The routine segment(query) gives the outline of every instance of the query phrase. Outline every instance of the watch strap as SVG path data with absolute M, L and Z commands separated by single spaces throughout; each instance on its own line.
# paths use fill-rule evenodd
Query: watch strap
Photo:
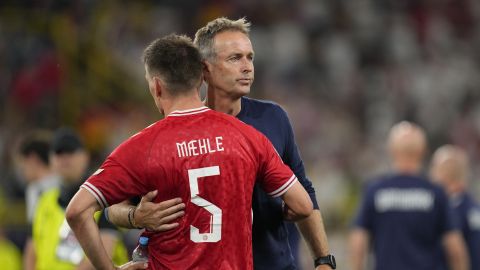
M 329 254 L 329 255 L 321 257 L 318 258 L 314 260 L 314 262 L 315 268 L 319 266 L 320 265 L 325 265 L 325 264 L 329 265 L 332 269 L 336 269 L 336 263 L 335 258 L 333 255 Z

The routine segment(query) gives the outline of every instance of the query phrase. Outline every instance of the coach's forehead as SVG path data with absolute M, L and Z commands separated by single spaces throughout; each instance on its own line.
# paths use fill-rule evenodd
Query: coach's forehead
M 247 53 L 253 53 L 253 48 L 249 37 L 245 34 L 239 31 L 223 31 L 214 36 L 214 47 L 217 53 L 222 52 L 237 51 Z

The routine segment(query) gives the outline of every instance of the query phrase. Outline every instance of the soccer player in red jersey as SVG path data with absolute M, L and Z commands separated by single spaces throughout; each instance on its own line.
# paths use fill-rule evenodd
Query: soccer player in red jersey
M 295 175 L 282 161 L 267 138 L 253 128 L 228 115 L 210 110 L 202 104 L 198 91 L 202 76 L 202 66 L 200 54 L 187 37 L 172 35 L 154 41 L 144 52 L 146 75 L 150 91 L 158 108 L 166 117 L 133 136 L 122 144 L 109 156 L 100 169 L 89 178 L 71 201 L 67 209 L 67 220 L 92 263 L 98 269 L 142 269 L 126 265 L 120 268 L 115 268 L 105 251 L 99 238 L 97 226 L 92 217 L 95 211 L 132 197 L 144 194 L 152 190 L 159 190 L 155 200 L 157 202 L 179 197 L 186 203 L 185 215 L 180 219 L 178 228 L 161 234 L 145 231 L 145 235 L 149 236 L 149 269 L 253 269 L 251 235 L 251 205 L 254 182 L 258 181 L 264 190 L 272 197 L 281 196 L 289 209 L 299 216 L 308 216 L 312 210 L 312 203 L 303 187 L 298 183 Z

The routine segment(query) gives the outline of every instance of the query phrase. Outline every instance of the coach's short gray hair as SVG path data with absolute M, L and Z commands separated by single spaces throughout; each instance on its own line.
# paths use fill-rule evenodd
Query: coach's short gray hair
M 226 31 L 236 31 L 249 35 L 251 23 L 246 20 L 245 18 L 241 18 L 237 20 L 231 20 L 225 17 L 221 17 L 209 22 L 207 25 L 201 28 L 196 32 L 194 42 L 201 54 L 203 60 L 211 59 L 215 56 L 214 45 L 214 37 L 219 33 Z

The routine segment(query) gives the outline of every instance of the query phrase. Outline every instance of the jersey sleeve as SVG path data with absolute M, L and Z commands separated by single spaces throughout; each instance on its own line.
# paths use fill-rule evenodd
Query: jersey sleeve
M 279 107 L 280 113 L 283 117 L 284 127 L 286 139 L 285 140 L 285 151 L 281 159 L 289 166 L 296 176 L 297 176 L 298 180 L 305 189 L 309 195 L 313 205 L 314 209 L 319 209 L 317 201 L 316 196 L 315 190 L 311 181 L 306 176 L 304 164 L 302 159 L 297 145 L 295 139 L 294 132 L 287 114 L 281 107 Z
M 440 213 L 440 231 L 444 234 L 450 231 L 459 230 L 461 229 L 460 224 L 459 216 L 455 212 L 452 206 L 449 202 L 448 197 L 442 189 L 437 190 L 437 194 L 436 198 Z
M 130 198 L 147 193 L 148 184 L 144 175 L 146 169 L 145 165 L 147 161 L 146 154 L 149 151 L 142 145 L 141 140 L 131 138 L 123 143 L 116 149 L 115 149 L 101 166 L 93 175 L 91 175 L 81 187 L 91 193 L 96 199 L 101 207 L 105 208 L 110 205 L 118 203 Z
M 353 226 L 358 228 L 362 228 L 372 232 L 373 227 L 373 223 L 375 214 L 374 201 L 374 190 L 372 186 L 368 186 L 366 190 L 364 194 L 365 194 L 360 205 L 358 212 L 353 222 Z
M 297 178 L 288 166 L 285 165 L 269 140 L 264 136 L 258 133 L 260 140 L 260 146 L 259 150 L 260 156 L 260 171 L 258 180 L 261 186 L 267 194 L 273 197 L 278 197 L 284 194 L 297 180 Z

